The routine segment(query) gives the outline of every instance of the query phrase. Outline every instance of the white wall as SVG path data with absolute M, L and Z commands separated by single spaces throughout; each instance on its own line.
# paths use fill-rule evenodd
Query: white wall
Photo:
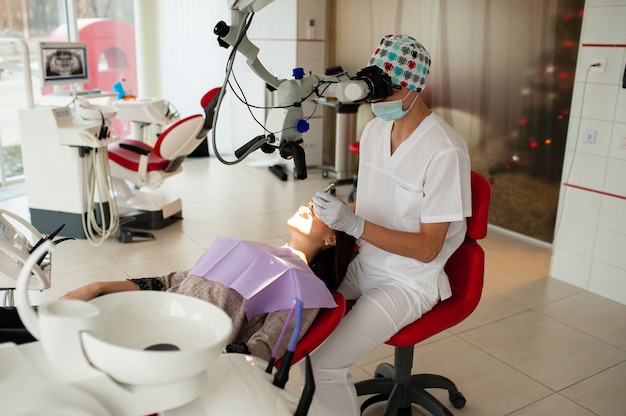
M 626 297 L 626 142 L 626 116 L 626 91 L 622 85 L 626 62 L 626 0 L 587 0 L 585 8 L 570 121 L 558 214 L 550 273 L 556 278 L 625 304 Z M 589 68 L 594 59 L 606 59 L 605 72 L 594 72 Z M 597 140 L 592 144 L 582 142 L 582 137 L 586 130 L 595 131 Z
M 135 0 L 135 14 L 145 13 L 152 20 L 141 22 L 137 36 L 138 56 L 148 56 L 149 67 L 138 66 L 140 73 L 148 73 L 140 84 L 138 93 L 140 97 L 158 96 L 171 102 L 183 117 L 201 112 L 200 100 L 207 91 L 223 84 L 228 51 L 218 46 L 213 30 L 216 23 L 221 20 L 230 22 L 230 14 L 226 0 L 157 0 Z M 231 111 L 231 101 L 227 98 L 221 108 L 217 127 L 218 149 L 225 152 L 232 152 Z

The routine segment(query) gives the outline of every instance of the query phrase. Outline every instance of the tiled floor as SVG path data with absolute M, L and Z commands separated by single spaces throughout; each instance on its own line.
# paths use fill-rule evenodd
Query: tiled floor
M 626 307 L 548 277 L 550 247 L 523 239 L 493 227 L 482 244 L 486 252 L 486 278 L 482 301 L 473 315 L 456 327 L 417 346 L 414 365 L 415 372 L 438 373 L 453 378 L 467 399 L 467 406 L 452 412 L 458 416 L 555 416 L 626 415 Z M 98 248 L 83 240 L 61 244 L 53 253 L 53 288 L 30 297 L 36 303 L 55 298 L 70 289 L 89 281 L 154 275 L 189 267 L 217 235 L 283 244 L 287 237 L 285 222 L 295 209 L 328 183 L 319 170 L 310 170 L 308 180 L 281 182 L 264 167 L 255 167 L 244 163 L 233 166 L 222 165 L 215 158 L 186 160 L 183 173 L 170 179 L 160 188 L 160 192 L 183 198 L 184 220 L 157 232 L 155 241 L 122 244 L 111 238 Z M 391 347 L 381 346 L 358 363 L 353 372 L 354 380 L 370 378 L 378 362 L 389 362 L 393 353 Z M 28 218 L 28 204 L 25 196 L 0 202 L 1 207 Z M 296 391 L 301 381 L 295 373 L 288 386 Z M 351 187 L 338 187 L 337 195 L 346 198 Z M 433 392 L 439 399 L 447 402 L 447 394 Z M 379 408 L 368 411 L 367 415 L 382 414 Z

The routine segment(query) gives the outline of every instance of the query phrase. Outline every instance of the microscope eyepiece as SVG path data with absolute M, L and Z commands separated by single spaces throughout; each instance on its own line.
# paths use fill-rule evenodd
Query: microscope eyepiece
M 386 98 L 393 94 L 394 85 L 392 84 L 390 76 L 382 71 L 384 70 L 374 65 L 363 68 L 356 73 L 356 79 L 362 79 L 369 83 L 372 92 L 362 101 L 369 102 Z

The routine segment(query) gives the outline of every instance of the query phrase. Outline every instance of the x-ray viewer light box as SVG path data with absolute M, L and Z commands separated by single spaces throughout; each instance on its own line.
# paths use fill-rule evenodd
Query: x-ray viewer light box
M 87 52 L 87 45 L 83 42 L 40 42 L 41 69 L 44 86 L 71 84 L 80 84 L 87 83 L 89 79 Z

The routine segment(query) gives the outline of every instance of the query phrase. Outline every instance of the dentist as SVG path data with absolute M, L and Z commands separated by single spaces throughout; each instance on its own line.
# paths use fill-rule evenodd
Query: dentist
M 317 192 L 313 199 L 316 215 L 331 228 L 345 232 L 357 238 L 360 252 L 350 266 L 347 275 L 339 289 L 348 299 L 357 301 L 334 333 L 312 356 L 317 389 L 310 414 L 352 416 L 359 415 L 359 403 L 350 373 L 351 367 L 361 358 L 386 341 L 404 326 L 418 319 L 439 301 L 450 297 L 451 289 L 443 266 L 463 240 L 466 229 L 465 218 L 471 215 L 470 175 L 470 159 L 465 141 L 453 128 L 430 110 L 422 98 L 431 62 L 430 55 L 421 43 L 406 35 L 388 35 L 383 38 L 370 59 L 369 64 L 378 66 L 391 77 L 394 93 L 385 99 L 370 105 L 375 117 L 365 128 L 360 140 L 360 156 L 356 202 L 350 207 L 331 195 Z

